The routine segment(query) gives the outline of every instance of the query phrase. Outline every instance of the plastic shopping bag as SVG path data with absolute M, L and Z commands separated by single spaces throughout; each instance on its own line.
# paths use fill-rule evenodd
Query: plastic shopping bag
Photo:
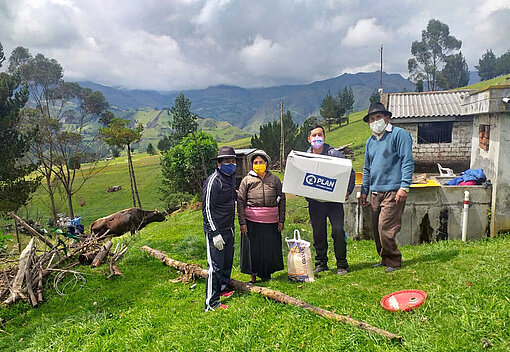
M 310 242 L 301 239 L 299 230 L 295 229 L 294 232 L 294 237 L 289 239 L 285 237 L 285 240 L 289 248 L 288 261 L 288 276 L 290 280 L 302 282 L 314 282 L 314 277 L 312 259 L 310 248 Z

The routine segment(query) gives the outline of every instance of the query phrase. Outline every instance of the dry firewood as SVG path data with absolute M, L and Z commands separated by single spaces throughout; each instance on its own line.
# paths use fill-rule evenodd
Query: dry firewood
M 10 289 L 11 293 L 9 297 L 2 304 L 8 305 L 15 302 L 19 298 L 26 298 L 21 291 L 23 281 L 25 276 L 26 270 L 26 266 L 28 265 L 31 254 L 34 247 L 34 238 L 32 238 L 29 243 L 22 252 L 20 256 L 19 268 L 11 288 Z
M 112 246 L 112 241 L 110 240 L 109 239 L 106 243 L 100 250 L 95 257 L 91 265 L 93 267 L 98 267 L 102 262 L 105 257 L 109 252 Z
M 119 244 L 117 244 L 111 260 L 109 265 L 110 275 L 105 278 L 109 279 L 114 276 L 120 276 L 124 277 L 123 273 L 121 271 L 116 264 L 120 257 L 125 254 L 128 248 L 128 246 L 125 247 L 124 248 L 122 244 L 119 251 Z
M 264 296 L 281 303 L 293 305 L 303 308 L 313 313 L 335 321 L 352 325 L 360 328 L 371 333 L 375 333 L 388 339 L 402 340 L 402 337 L 382 329 L 372 326 L 365 322 L 356 320 L 349 317 L 340 315 L 335 313 L 309 304 L 303 301 L 287 295 L 279 291 L 253 285 L 231 279 L 229 286 L 239 291 L 258 293 Z M 146 246 L 140 248 L 160 260 L 167 265 L 180 271 L 192 273 L 192 277 L 203 278 L 207 278 L 207 271 L 196 264 L 190 264 L 181 262 L 168 257 L 163 251 L 156 250 Z
M 9 215 L 17 221 L 28 231 L 35 236 L 44 243 L 51 248 L 55 247 L 54 246 L 48 239 L 43 236 L 29 225 L 13 212 L 9 212 Z
M 43 283 L 42 278 L 43 280 L 42 273 L 42 269 L 41 267 L 38 271 L 38 282 L 37 299 L 38 303 L 41 303 L 43 300 Z
M 25 269 L 25 275 L 26 289 L 28 294 L 29 300 L 33 307 L 37 306 L 38 302 L 32 288 L 32 279 L 30 273 L 30 264 L 32 261 L 33 256 L 33 252 L 32 251 Z

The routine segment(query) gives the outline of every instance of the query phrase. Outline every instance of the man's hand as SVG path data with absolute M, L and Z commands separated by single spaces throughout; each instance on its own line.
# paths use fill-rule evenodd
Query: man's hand
M 225 242 L 224 241 L 221 235 L 222 234 L 217 234 L 219 235 L 214 236 L 212 240 L 213 240 L 213 244 L 218 250 L 222 251 L 224 247 Z
M 281 232 L 284 228 L 284 223 L 280 222 L 278 222 L 278 231 Z
M 397 191 L 395 199 L 397 204 L 405 202 L 407 198 L 407 192 L 402 188 L 401 188 Z
M 361 194 L 360 198 L 360 202 L 363 207 L 367 207 L 370 203 L 367 200 L 367 194 Z
M 247 229 L 247 225 L 240 225 L 240 230 L 242 234 L 247 235 L 248 231 Z

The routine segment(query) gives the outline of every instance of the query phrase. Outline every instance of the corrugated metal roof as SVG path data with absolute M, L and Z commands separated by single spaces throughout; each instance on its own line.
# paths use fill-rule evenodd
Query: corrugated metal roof
M 461 116 L 461 96 L 470 91 L 464 90 L 456 91 L 444 91 L 422 92 L 389 93 L 387 108 L 393 114 L 392 118 L 430 117 L 451 116 Z

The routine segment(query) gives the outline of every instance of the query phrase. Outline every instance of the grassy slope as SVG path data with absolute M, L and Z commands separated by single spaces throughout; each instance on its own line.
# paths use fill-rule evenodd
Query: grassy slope
M 110 162 L 105 170 L 87 181 L 83 187 L 74 197 L 74 208 L 76 216 L 82 216 L 84 224 L 87 226 L 95 219 L 132 206 L 132 202 L 126 155 L 122 156 Z M 161 171 L 159 165 L 160 155 L 151 156 L 142 153 L 134 155 L 134 167 L 140 198 L 144 209 L 163 208 L 163 203 L 159 200 L 158 188 L 161 183 Z M 31 219 L 37 219 L 45 223 L 50 215 L 48 205 L 47 194 L 42 187 L 38 188 L 28 209 Z M 58 210 L 67 213 L 67 202 L 63 200 L 57 202 Z M 112 193 L 106 192 L 107 188 L 115 185 L 122 185 L 122 190 Z M 81 198 L 87 203 L 82 207 L 77 204 Z M 75 185 L 79 184 L 81 178 L 77 177 Z M 26 217 L 26 212 L 22 210 L 20 214 Z
M 369 266 L 378 260 L 372 242 L 366 241 L 348 243 L 351 273 L 339 278 L 332 272 L 323 273 L 314 283 L 300 284 L 288 282 L 285 271 L 276 273 L 273 280 L 260 285 L 276 289 L 316 305 L 402 335 L 405 339 L 401 346 L 355 328 L 317 317 L 299 308 L 275 303 L 255 294 L 236 293 L 224 302 L 230 306 L 227 311 L 202 313 L 205 280 L 198 280 L 196 288 L 192 289 L 191 283 L 169 283 L 177 275 L 156 260 L 143 254 L 138 248 L 143 245 L 164 250 L 173 258 L 205 265 L 206 261 L 200 211 L 187 211 L 171 218 L 168 222 L 151 224 L 131 241 L 131 248 L 119 264 L 126 277 L 104 281 L 105 266 L 95 269 L 80 267 L 75 269 L 86 273 L 86 286 L 67 290 L 70 294 L 60 297 L 54 293 L 51 279 L 46 288 L 44 305 L 34 310 L 21 302 L 8 309 L 1 307 L 0 316 L 4 322 L 1 327 L 0 351 L 57 350 L 116 351 L 120 350 L 189 351 L 295 350 L 318 351 L 340 350 L 361 351 L 482 351 L 483 338 L 494 344 L 491 350 L 504 351 L 510 349 L 510 313 L 509 236 L 466 243 L 456 241 L 403 247 L 404 269 L 392 274 L 385 274 L 381 268 L 373 269 Z M 391 313 L 382 309 L 379 302 L 384 295 L 400 289 L 423 289 L 429 294 L 425 304 L 414 311 L 405 313 Z M 301 228 L 303 236 L 310 241 L 311 233 L 304 199 L 294 198 L 288 200 L 288 222 L 282 236 L 291 236 L 293 228 Z M 240 273 L 237 241 L 233 275 L 236 279 L 247 280 L 248 276 Z
M 487 87 L 491 85 L 508 84 L 510 84 L 510 74 L 505 75 L 501 76 L 486 81 L 482 81 L 474 84 L 459 88 L 455 88 L 458 90 L 463 89 L 482 89 Z

